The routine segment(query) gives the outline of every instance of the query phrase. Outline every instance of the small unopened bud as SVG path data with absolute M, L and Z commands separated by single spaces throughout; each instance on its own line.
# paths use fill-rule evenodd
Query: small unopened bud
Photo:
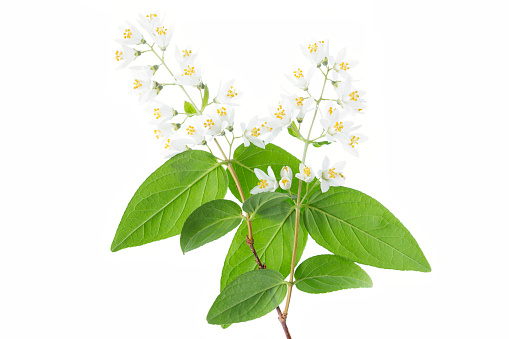
M 323 65 L 326 66 L 327 66 L 328 62 L 328 58 L 326 56 L 325 58 L 322 62 Z
M 230 132 L 234 131 L 233 130 L 233 126 L 229 126 L 225 129 L 228 130 Z
M 302 117 L 297 117 L 297 119 L 296 119 L 299 124 L 302 123 L 303 119 Z
M 218 101 L 217 102 L 217 97 L 216 96 L 213 100 L 214 103 L 219 104 L 221 103 Z
M 205 84 L 202 83 L 204 82 L 200 82 L 199 87 L 201 89 L 205 89 Z
M 331 79 L 331 82 L 334 87 L 338 87 L 338 83 L 342 81 L 332 81 Z
M 135 54 L 135 58 L 136 58 L 142 54 L 142 52 L 137 50 L 133 50 L 135 51 L 134 56 Z
M 153 72 L 153 74 L 154 76 L 159 67 L 158 65 L 154 65 L 150 67 L 150 70 L 154 71 Z
M 201 145 L 207 145 L 207 141 L 205 140 L 204 139 L 201 143 Z
M 181 125 L 180 123 L 172 123 L 173 126 L 176 132 L 178 129 L 180 129 Z

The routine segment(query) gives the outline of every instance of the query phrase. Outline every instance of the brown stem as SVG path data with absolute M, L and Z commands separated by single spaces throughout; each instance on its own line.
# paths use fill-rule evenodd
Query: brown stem
M 254 256 L 259 269 L 265 269 L 266 267 L 265 263 L 262 264 L 254 247 L 254 242 L 252 230 L 252 224 L 250 219 L 249 221 L 249 214 L 245 212 L 249 235 L 250 236 L 246 236 L 246 242 L 250 248 Z M 237 175 L 231 163 L 228 163 L 228 169 L 234 180 L 237 188 L 241 197 L 242 202 L 245 202 L 245 197 Z M 278 314 L 278 318 L 282 326 L 284 332 L 287 339 L 292 339 L 288 329 L 286 322 L 286 315 L 283 314 L 279 306 L 277 306 L 276 310 Z M 218 139 L 213 138 L 220 150 L 226 161 L 229 159 L 226 156 L 217 140 Z

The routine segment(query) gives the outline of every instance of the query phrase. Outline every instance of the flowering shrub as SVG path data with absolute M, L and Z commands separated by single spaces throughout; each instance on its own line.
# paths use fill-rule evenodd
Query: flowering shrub
M 328 40 L 313 40 L 301 47 L 309 62 L 294 69 L 286 78 L 295 86 L 295 94 L 281 96 L 279 102 L 262 117 L 255 116 L 237 125 L 238 99 L 242 94 L 231 79 L 212 92 L 203 77 L 197 54 L 193 48 L 169 47 L 174 27 L 163 24 L 160 14 L 140 15 L 138 22 L 143 28 L 143 33 L 130 23 L 121 28 L 120 47 L 115 53 L 116 60 L 124 67 L 143 59 L 145 53 L 152 53 L 159 62 L 155 65 L 130 66 L 133 76 L 132 89 L 153 119 L 153 135 L 159 141 L 161 154 L 169 159 L 145 180 L 128 205 L 116 233 L 111 247 L 112 251 L 145 244 L 180 234 L 181 249 L 185 253 L 213 241 L 238 228 L 225 261 L 221 279 L 221 291 L 206 317 L 208 322 L 226 327 L 230 324 L 256 319 L 276 309 L 286 337 L 291 338 L 286 324 L 293 287 L 308 293 L 322 293 L 351 288 L 372 287 L 371 278 L 354 262 L 382 268 L 428 272 L 431 268 L 414 238 L 395 216 L 376 200 L 356 190 L 344 187 L 345 160 L 324 158 L 321 168 L 306 163 L 307 150 L 323 147 L 336 148 L 339 142 L 347 154 L 358 156 L 360 144 L 367 140 L 354 120 L 367 109 L 363 91 L 354 88 L 351 71 L 357 63 L 347 58 L 345 48 L 333 56 L 329 54 Z M 271 142 L 283 131 L 302 142 L 303 152 L 299 159 Z M 308 258 L 297 267 L 309 236 L 331 253 Z M 160 100 L 160 92 L 180 89 L 188 99 L 183 102 L 165 103 Z M 241 203 L 223 199 L 229 189 Z M 172 70 L 166 62 L 168 54 L 179 67 Z M 318 91 L 311 93 L 311 83 L 318 84 Z M 278 307 L 287 297 L 283 311 Z

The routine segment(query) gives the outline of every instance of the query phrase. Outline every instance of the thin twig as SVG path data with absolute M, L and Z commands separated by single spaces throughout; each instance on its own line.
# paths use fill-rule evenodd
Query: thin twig
M 254 241 L 252 231 L 252 227 L 251 220 L 249 220 L 249 214 L 245 213 L 249 232 L 249 236 L 246 236 L 246 242 L 250 248 L 252 252 L 259 269 L 266 269 L 265 263 L 262 264 L 256 251 L 254 247 Z M 284 332 L 287 339 L 292 339 L 288 329 L 286 322 L 286 315 L 283 314 L 279 306 L 277 306 L 276 310 L 278 314 L 278 319 L 282 326 Z M 231 163 L 228 163 L 228 169 L 234 180 L 241 197 L 242 203 L 246 200 L 241 186 L 237 175 Z M 225 161 L 229 161 L 222 149 L 218 141 L 214 138 L 217 145 L 225 159 Z

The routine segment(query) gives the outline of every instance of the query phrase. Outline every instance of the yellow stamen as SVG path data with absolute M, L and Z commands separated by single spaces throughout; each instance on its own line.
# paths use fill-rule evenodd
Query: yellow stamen
M 251 135 L 254 137 L 256 137 L 260 136 L 260 129 L 256 127 L 254 127 L 251 131 Z
M 234 86 L 231 86 L 226 95 L 228 97 L 231 99 L 232 99 L 236 96 L 238 95 L 236 91 L 233 87 Z
M 168 138 L 165 143 L 164 148 L 167 149 L 171 149 L 170 139 Z
M 349 94 L 350 98 L 350 100 L 357 101 L 357 100 L 359 97 L 359 95 L 357 91 L 353 91 L 353 92 Z
M 295 77 L 298 79 L 302 78 L 303 76 L 304 78 L 303 73 L 303 72 L 299 67 L 297 70 L 293 72 Z
M 342 122 L 336 122 L 333 127 L 336 132 L 341 132 L 343 128 L 344 127 Z
M 116 51 L 116 56 L 115 56 L 117 61 L 123 60 L 124 59 L 122 55 L 123 55 L 123 52 L 119 51 Z
M 123 33 L 124 39 L 131 39 L 132 35 L 132 33 L 130 29 L 125 29 L 125 32 Z
M 286 185 L 287 182 L 288 184 L 289 180 L 287 178 L 283 178 L 281 182 L 282 182 L 283 185 Z
M 328 109 L 329 114 L 332 115 L 334 110 L 336 110 L 336 108 L 333 109 L 331 105 Z
M 161 36 L 162 35 L 166 35 L 167 29 L 163 26 L 159 27 L 156 28 L 156 33 Z
M 191 53 L 192 55 L 192 50 L 190 50 L 184 49 L 186 50 L 182 50 L 183 56 L 183 58 L 190 57 Z
M 185 130 L 187 130 L 187 134 L 189 135 L 193 135 L 196 131 L 194 127 L 195 126 L 190 126 Z
M 334 178 L 339 174 L 333 170 L 335 170 L 335 167 L 331 168 L 329 168 L 328 173 L 329 173 L 329 177 L 332 178 Z
M 276 113 L 273 114 L 277 117 L 275 118 L 277 118 L 282 120 L 286 114 L 284 109 L 283 109 L 281 104 L 279 104 L 277 109 Z
M 343 62 L 339 64 L 340 69 L 344 71 L 348 70 L 350 67 L 349 68 L 348 64 L 349 63 Z
M 160 108 L 159 110 L 159 108 L 155 108 L 154 111 L 154 117 L 157 119 L 161 118 Z
M 190 65 L 186 66 L 189 68 L 185 69 L 184 68 L 184 73 L 181 75 L 183 76 L 185 75 L 190 76 L 195 73 L 194 67 L 191 67 Z
M 351 140 L 350 138 L 350 144 L 349 144 L 353 149 L 357 143 L 358 146 L 359 137 L 352 136 Z
M 135 79 L 134 84 L 133 82 L 134 88 L 135 89 L 139 89 L 143 84 L 139 81 L 141 80 Z
M 162 132 L 160 130 L 156 129 L 155 128 L 154 133 L 156 138 L 159 139 L 163 136 Z
M 260 179 L 260 182 L 258 184 L 259 188 L 263 189 L 264 188 L 268 187 L 268 183 L 267 180 L 263 179 Z
M 315 44 L 309 44 L 308 48 L 310 53 L 317 52 L 317 47 L 318 49 L 317 43 L 313 43 Z
M 307 176 L 309 177 L 311 175 L 311 171 L 309 167 L 305 167 L 303 170 L 303 173 Z
M 205 123 L 204 122 L 204 127 L 207 128 L 211 129 L 213 125 L 214 126 L 215 125 L 212 119 L 207 119 Z
M 219 108 L 221 109 L 217 109 L 217 113 L 221 116 L 223 116 L 227 114 L 226 108 L 224 107 Z
M 157 14 L 150 14 L 146 15 L 147 18 L 151 20 L 153 20 L 156 16 L 157 18 Z
M 295 99 L 297 106 L 303 106 L 303 99 L 304 101 L 303 97 L 297 97 L 299 98 L 295 98 Z

